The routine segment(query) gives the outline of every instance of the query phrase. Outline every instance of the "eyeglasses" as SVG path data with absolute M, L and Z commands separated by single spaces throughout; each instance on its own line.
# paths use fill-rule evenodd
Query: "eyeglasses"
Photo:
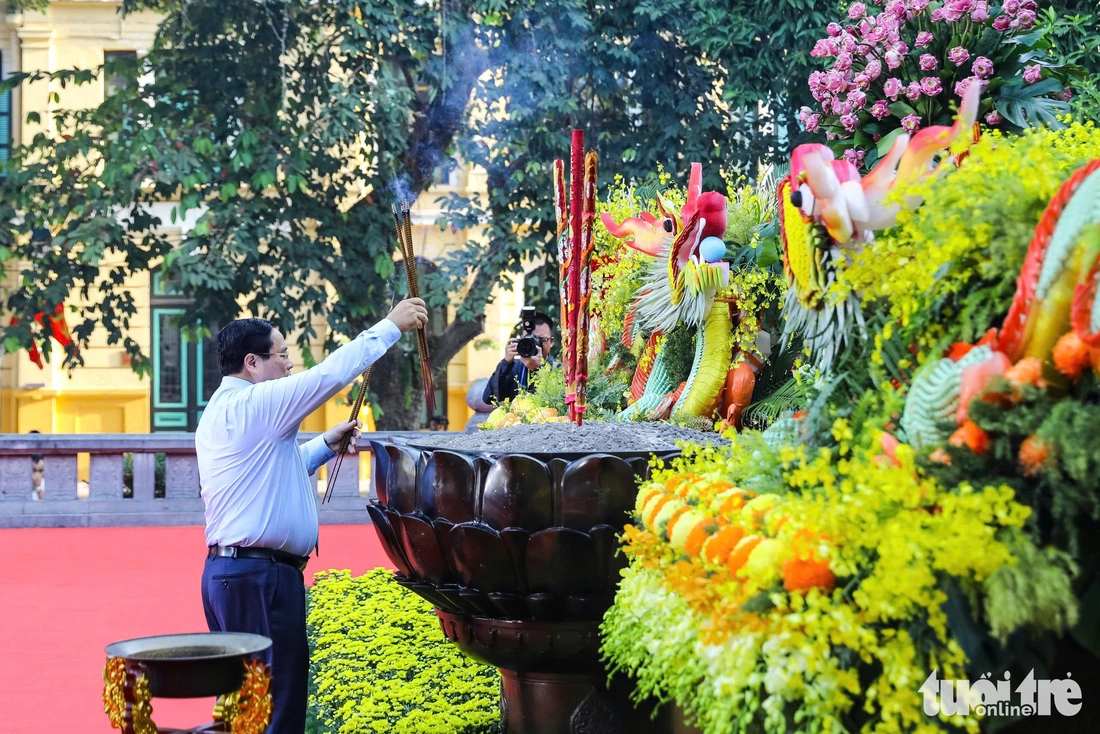
M 288 350 L 276 353 L 257 353 L 256 356 L 267 357 L 276 356 L 281 358 L 285 361 L 292 361 Z

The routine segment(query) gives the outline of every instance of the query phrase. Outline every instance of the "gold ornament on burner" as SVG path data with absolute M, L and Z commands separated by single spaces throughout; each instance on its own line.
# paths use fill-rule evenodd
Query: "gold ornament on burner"
M 232 734 L 262 734 L 266 731 L 273 708 L 270 691 L 271 677 L 268 667 L 259 660 L 255 659 L 251 661 L 245 661 L 245 678 L 237 694 L 235 714 L 230 722 Z
M 121 658 L 109 658 L 103 673 L 104 687 L 103 694 L 104 710 L 113 728 L 124 730 L 126 705 L 124 689 L 126 680 L 126 668 L 125 661 Z
M 139 663 L 136 669 L 128 668 L 126 660 L 118 657 L 108 658 L 103 674 L 104 684 L 103 696 L 104 710 L 113 728 L 118 729 L 126 734 L 157 734 L 158 729 L 152 720 L 151 696 L 147 678 Z

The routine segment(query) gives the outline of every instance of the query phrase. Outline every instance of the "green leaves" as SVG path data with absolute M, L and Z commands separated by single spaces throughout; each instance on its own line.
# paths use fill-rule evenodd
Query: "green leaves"
M 1069 103 L 1047 95 L 1062 93 L 1062 86 L 1055 79 L 1044 79 L 1032 84 L 1026 84 L 1021 77 L 1002 87 L 994 101 L 995 108 L 1011 123 L 1020 128 L 1044 124 L 1048 125 L 1056 129 L 1065 126 L 1058 120 L 1058 116 L 1067 114 L 1070 110 Z
M 893 146 L 896 140 L 905 131 L 901 128 L 897 128 L 882 137 L 876 145 L 876 149 L 877 153 L 880 158 L 885 156 Z
M 304 189 L 306 182 L 305 178 L 296 174 L 291 174 L 287 179 L 287 187 L 290 192 L 293 193 L 300 189 Z
M 263 190 L 275 183 L 276 179 L 275 173 L 268 171 L 259 171 L 253 177 L 251 183 L 253 189 L 258 192 Z
M 759 249 L 756 260 L 759 268 L 765 269 L 779 262 L 779 257 L 777 245 L 777 238 L 770 237 L 760 242 Z

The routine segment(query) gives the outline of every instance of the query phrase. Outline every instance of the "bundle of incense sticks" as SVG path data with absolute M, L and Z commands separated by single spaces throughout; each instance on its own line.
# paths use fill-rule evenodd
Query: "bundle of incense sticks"
M 390 205 L 398 233 L 408 285 L 408 295 L 413 298 L 420 298 L 419 282 L 416 270 L 412 236 L 410 207 L 404 199 L 401 203 L 400 218 L 397 205 Z M 417 344 L 421 369 L 422 384 L 428 415 L 434 414 L 436 410 L 435 392 L 431 370 L 426 332 L 424 327 L 417 327 Z
M 397 205 L 391 205 L 408 284 L 409 297 L 420 297 L 419 284 L 415 266 L 411 225 L 411 212 L 407 202 L 402 201 L 399 213 Z M 432 415 L 436 411 L 435 393 L 431 370 L 425 327 L 417 327 L 417 343 L 421 366 L 422 383 L 428 412 Z M 322 503 L 329 501 L 353 434 L 349 432 L 342 440 L 326 488 Z M 369 383 L 374 370 L 373 364 L 362 375 L 360 387 L 352 408 L 350 420 L 357 419 L 368 391 Z M 396 303 L 396 291 L 394 297 Z
M 349 431 L 341 441 L 333 467 L 326 483 L 326 490 L 321 504 L 327 503 L 330 498 L 343 462 L 344 457 L 349 447 L 354 432 Z M 367 394 L 370 380 L 374 370 L 374 365 L 371 365 L 362 375 L 358 393 L 353 403 L 350 420 L 357 420 Z
M 564 174 L 564 163 L 560 158 L 554 162 L 554 178 L 561 285 L 561 310 L 564 378 L 567 388 L 566 402 L 569 408 L 569 419 L 581 426 L 586 411 L 588 319 L 591 284 L 590 261 L 594 246 L 593 233 L 596 193 L 597 155 L 594 151 L 584 154 L 584 131 L 574 130 L 572 136 L 570 189 L 569 194 L 570 203 L 567 208 Z

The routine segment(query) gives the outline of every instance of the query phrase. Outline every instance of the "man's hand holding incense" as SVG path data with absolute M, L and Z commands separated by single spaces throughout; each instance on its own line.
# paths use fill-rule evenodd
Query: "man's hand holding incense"
M 387 317 L 392 322 L 404 333 L 426 325 L 428 321 L 428 312 L 424 301 L 420 298 L 410 298 L 402 301 L 396 305 Z
M 357 420 L 349 420 L 337 424 L 324 433 L 324 440 L 327 446 L 333 451 L 339 453 L 344 439 L 350 432 L 350 439 L 347 446 L 346 453 L 354 455 L 357 451 L 357 443 L 361 435 L 360 429 L 362 425 L 361 421 Z

